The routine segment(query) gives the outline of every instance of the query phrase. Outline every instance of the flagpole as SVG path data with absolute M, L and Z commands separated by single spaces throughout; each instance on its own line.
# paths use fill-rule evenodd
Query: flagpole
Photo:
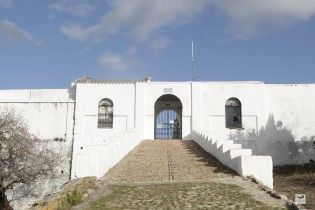
M 192 41 L 192 80 L 193 82 L 195 78 L 194 71 L 194 41 Z

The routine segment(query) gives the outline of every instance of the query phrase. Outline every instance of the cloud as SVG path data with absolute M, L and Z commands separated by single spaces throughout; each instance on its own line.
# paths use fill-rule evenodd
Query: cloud
M 8 20 L 0 20 L 0 41 L 5 42 L 10 41 L 27 43 L 36 44 L 40 44 L 40 41 L 35 38 L 34 37 L 31 33 L 21 28 L 21 27 L 14 23 Z
M 133 37 L 133 38 L 141 40 L 145 39 L 153 33 L 164 27 L 171 26 L 178 26 L 189 22 L 197 16 L 201 11 L 205 10 L 207 5 L 209 4 L 209 0 L 191 0 L 183 2 L 183 0 L 135 0 L 131 1 L 119 0 L 114 1 L 109 1 L 110 9 L 101 19 L 99 22 L 93 25 L 85 27 L 77 23 L 62 26 L 60 31 L 75 40 L 84 41 L 92 40 L 97 41 L 101 41 L 109 35 L 115 34 L 119 32 L 125 31 Z
M 108 68 L 112 70 L 118 71 L 122 71 L 127 70 L 137 65 L 138 63 L 137 59 L 134 56 L 136 52 L 136 48 L 133 46 L 129 48 L 122 54 L 118 53 L 110 52 L 106 52 L 98 58 L 98 61 L 101 66 L 105 68 Z
M 212 5 L 222 10 L 227 16 L 229 21 L 228 30 L 232 35 L 234 37 L 238 39 L 247 39 L 258 34 L 284 29 L 292 26 L 302 21 L 309 21 L 315 14 L 315 0 L 213 0 Z
M 129 57 L 135 56 L 135 55 L 137 51 L 137 47 L 135 46 L 130 46 L 125 52 L 124 54 L 127 56 L 131 56 Z
M 114 1 L 107 1 L 110 9 L 96 24 L 85 26 L 78 23 L 74 23 L 67 25 L 63 25 L 59 30 L 72 39 L 82 41 L 101 41 L 110 35 L 127 32 L 127 34 L 131 35 L 134 39 L 143 40 L 152 34 L 161 32 L 159 30 L 166 27 L 176 27 L 190 22 L 206 11 L 214 11 L 209 9 L 222 10 L 228 20 L 226 29 L 234 38 L 241 39 L 247 39 L 261 33 L 266 33 L 287 28 L 293 26 L 302 21 L 309 21 L 315 14 L 315 0 L 134 0 L 132 1 L 120 0 Z
M 0 0 L 0 9 L 1 7 L 8 8 L 9 8 L 13 6 L 13 0 Z
M 96 8 L 96 7 L 90 4 L 86 3 L 74 3 L 63 1 L 62 2 L 58 2 L 50 5 L 49 7 L 59 12 L 69 13 L 69 14 L 80 17 L 86 17 L 90 15 Z
M 170 40 L 166 38 L 159 38 L 161 39 L 156 39 L 152 41 L 150 45 L 150 49 L 156 54 L 158 55 L 162 52 L 161 51 L 167 48 L 170 42 Z

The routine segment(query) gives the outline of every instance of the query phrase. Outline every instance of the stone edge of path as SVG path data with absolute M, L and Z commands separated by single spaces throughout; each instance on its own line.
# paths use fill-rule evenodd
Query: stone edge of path
M 253 176 L 248 176 L 243 178 L 251 181 L 257 184 L 258 188 L 264 191 L 272 197 L 278 199 L 282 200 L 286 203 L 287 207 L 288 208 L 293 210 L 294 209 L 299 210 L 300 208 L 295 202 L 289 199 L 288 198 L 287 196 L 282 194 L 275 190 L 273 190 L 267 186 L 265 185 L 259 180 Z

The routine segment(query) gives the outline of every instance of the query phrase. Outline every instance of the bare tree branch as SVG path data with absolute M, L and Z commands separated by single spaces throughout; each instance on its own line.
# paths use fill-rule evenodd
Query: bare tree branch
M 31 134 L 30 133 L 27 125 L 21 116 L 16 115 L 14 110 L 4 112 L 0 112 L 0 209 L 11 209 L 10 205 L 6 197 L 6 191 L 13 188 L 19 192 L 19 196 L 29 196 L 32 188 L 31 184 L 40 180 L 46 179 L 55 175 L 55 169 L 58 163 L 59 159 L 57 155 L 53 151 L 49 150 L 45 144 L 45 142 L 40 140 Z

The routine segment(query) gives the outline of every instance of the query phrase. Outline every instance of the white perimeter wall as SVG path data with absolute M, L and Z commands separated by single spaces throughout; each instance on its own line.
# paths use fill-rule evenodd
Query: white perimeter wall
M 56 89 L 52 90 L 0 90 L 0 111 L 9 111 L 13 109 L 18 115 L 22 116 L 29 127 L 31 133 L 32 133 L 38 137 L 43 141 L 48 143 L 51 148 L 57 153 L 58 157 L 61 161 L 61 163 L 58 167 L 58 178 L 53 180 L 48 180 L 44 183 L 39 183 L 37 192 L 39 197 L 57 188 L 67 181 L 69 180 L 70 174 L 69 175 L 70 170 L 71 154 L 74 112 L 74 101 L 70 97 L 69 89 Z M 13 203 L 14 207 L 18 209 L 30 203 L 34 201 L 31 199 L 22 199 Z
M 125 132 L 134 127 L 134 115 L 135 93 L 134 91 L 135 85 L 131 83 L 132 84 L 82 84 L 78 83 L 76 89 L 76 97 L 75 136 L 76 142 L 80 141 L 81 145 L 76 145 L 74 146 L 79 147 L 103 140 L 106 140 L 106 137 Z M 113 103 L 113 113 L 114 117 L 112 129 L 101 129 L 97 127 L 98 115 L 98 106 L 100 101 L 105 98 L 111 99 Z
M 266 115 L 274 115 L 276 122 L 280 120 L 287 129 L 291 130 L 295 140 L 301 140 L 305 138 L 315 137 L 315 84 L 307 84 L 303 85 L 299 84 L 300 85 L 266 85 Z
M 191 139 L 191 131 L 196 130 L 206 133 L 210 137 L 222 140 L 233 140 L 237 143 L 242 144 L 243 148 L 252 149 L 254 155 L 272 155 L 274 165 L 289 164 L 298 164 L 308 162 L 315 154 L 305 148 L 311 148 L 311 144 L 314 137 L 315 123 L 313 104 L 315 99 L 315 85 L 268 85 L 261 82 L 145 82 L 141 83 L 93 84 L 77 84 L 76 131 L 76 138 L 75 150 L 79 151 L 84 145 L 93 145 L 105 140 L 111 136 L 137 128 L 141 139 L 154 139 L 154 106 L 159 97 L 165 94 L 173 94 L 181 100 L 183 107 L 182 129 L 183 139 Z M 225 129 L 225 105 L 227 100 L 232 97 L 238 98 L 242 104 L 242 124 L 244 129 Z M 97 129 L 97 112 L 98 102 L 104 98 L 110 98 L 114 104 L 114 129 Z M 300 140 L 304 142 L 294 143 Z
M 62 89 L 58 90 L 0 90 L 0 108 L 3 110 L 13 108 L 17 114 L 19 114 L 23 116 L 29 126 L 31 132 L 42 139 L 48 139 L 61 138 L 71 140 L 72 138 L 73 119 L 74 107 L 74 101 L 69 98 L 69 94 L 67 89 Z
M 108 149 L 111 148 L 118 153 L 123 154 L 118 157 L 122 158 L 137 144 L 136 140 L 139 140 L 138 134 L 135 130 L 135 122 L 134 118 L 135 114 L 135 83 L 120 83 L 98 84 L 84 84 L 78 83 L 76 86 L 76 102 L 75 125 L 75 132 L 73 150 L 73 164 L 71 178 L 90 176 L 95 176 L 99 177 L 105 174 L 105 172 L 117 162 L 117 158 L 113 156 L 108 156 Z M 113 128 L 98 128 L 97 124 L 98 118 L 98 106 L 100 101 L 105 98 L 111 99 L 113 103 Z M 132 134 L 132 138 L 127 137 L 133 142 L 125 143 L 128 148 L 122 147 L 123 152 L 110 146 L 110 142 L 118 138 L 118 135 L 131 132 L 136 132 L 136 134 Z M 105 158 L 109 159 L 107 161 L 108 165 L 105 170 L 99 160 Z M 118 141 L 124 144 L 125 140 L 121 137 Z
M 234 97 L 239 99 L 242 105 L 242 124 L 245 129 L 253 131 L 255 134 L 259 130 L 259 126 L 264 124 L 265 120 L 265 103 L 264 84 L 259 82 L 206 82 L 202 83 L 203 89 L 202 101 L 203 105 L 203 113 L 202 117 L 203 125 L 202 130 L 214 137 L 219 137 L 224 139 L 228 138 L 237 131 L 225 128 L 225 106 L 226 102 L 229 98 Z
M 263 152 L 272 155 L 276 165 L 289 164 L 298 164 L 307 163 L 311 159 L 315 160 L 315 153 L 313 142 L 315 139 L 315 84 L 300 84 L 284 85 L 275 84 L 273 85 L 265 85 L 266 111 L 266 121 L 264 127 L 260 132 L 260 139 L 261 144 L 258 144 L 255 149 L 258 154 Z
M 310 159 L 315 159 L 315 153 L 312 145 L 315 138 L 315 85 L 311 84 L 299 85 L 282 85 L 265 84 L 258 82 L 204 82 L 199 84 L 193 93 L 193 104 L 199 104 L 202 100 L 202 107 L 198 107 L 197 111 L 194 110 L 193 119 L 194 129 L 204 132 L 212 138 L 217 138 L 223 140 L 234 140 L 234 142 L 242 144 L 243 148 L 252 149 L 254 155 L 268 155 L 272 156 L 274 165 L 293 164 L 300 164 L 309 162 Z M 242 102 L 242 119 L 243 129 L 225 129 L 225 103 L 229 97 L 236 97 Z M 201 117 L 199 110 L 203 110 Z M 196 87 L 198 83 L 194 83 Z

